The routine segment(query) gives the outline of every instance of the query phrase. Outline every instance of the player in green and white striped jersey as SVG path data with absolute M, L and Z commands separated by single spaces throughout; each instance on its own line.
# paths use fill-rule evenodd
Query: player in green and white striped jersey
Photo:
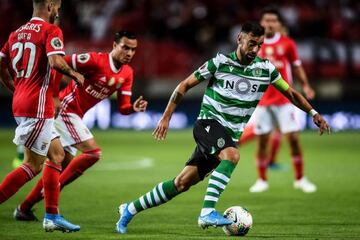
M 188 190 L 191 186 L 196 184 L 210 174 L 209 182 L 205 195 L 202 209 L 197 223 L 203 228 L 210 226 L 221 226 L 231 224 L 231 222 L 216 211 L 215 206 L 230 180 L 233 171 L 239 159 L 239 155 L 236 144 L 247 122 L 268 86 L 272 84 L 302 110 L 313 115 L 315 124 L 320 128 L 320 134 L 324 131 L 330 131 L 328 124 L 311 106 L 302 95 L 290 87 L 282 78 L 276 69 L 269 61 L 256 57 L 264 39 L 264 29 L 257 23 L 249 22 L 244 24 L 237 40 L 238 45 L 236 51 L 229 54 L 220 54 L 207 62 L 177 86 L 172 95 L 162 117 L 153 133 L 154 137 L 158 140 L 164 140 L 168 130 L 171 117 L 181 99 L 189 89 L 204 81 L 209 81 L 203 99 L 199 116 L 195 124 L 193 133 L 196 144 L 195 150 L 183 170 L 174 178 L 156 185 L 153 189 L 132 202 L 123 204 L 119 208 L 121 216 L 116 226 L 119 233 L 126 233 L 127 227 L 134 215 L 146 209 L 163 204 L 179 194 Z

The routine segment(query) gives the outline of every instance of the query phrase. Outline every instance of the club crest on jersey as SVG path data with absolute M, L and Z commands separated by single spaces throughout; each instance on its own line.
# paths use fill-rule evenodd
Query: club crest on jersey
M 51 45 L 54 49 L 58 50 L 63 49 L 64 46 L 63 43 L 59 37 L 56 37 L 51 40 Z
M 262 73 L 262 69 L 260 68 L 254 68 L 252 71 L 253 76 L 258 77 L 260 77 Z
M 113 77 L 112 76 L 108 82 L 108 86 L 113 86 L 115 83 L 115 78 Z
M 91 56 L 87 53 L 83 54 L 81 54 L 77 56 L 78 62 L 83 63 L 83 64 L 89 61 L 90 57 Z
M 268 45 L 265 49 L 265 53 L 268 57 L 269 56 L 273 55 L 274 51 L 273 47 L 269 46 Z
M 225 143 L 225 140 L 223 138 L 219 138 L 217 141 L 217 146 L 220 148 L 224 147 Z

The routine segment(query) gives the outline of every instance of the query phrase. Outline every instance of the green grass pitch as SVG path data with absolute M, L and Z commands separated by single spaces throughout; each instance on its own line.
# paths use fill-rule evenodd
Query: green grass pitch
M 94 131 L 94 135 L 103 150 L 103 159 L 75 182 L 65 188 L 62 193 L 60 203 L 61 213 L 72 222 L 81 225 L 81 232 L 68 234 L 58 233 L 44 233 L 41 222 L 17 222 L 13 220 L 12 213 L 15 207 L 25 196 L 34 184 L 34 179 L 9 200 L 0 206 L 0 239 L 157 239 L 238 239 L 225 236 L 220 228 L 216 229 L 201 230 L 197 225 L 197 219 L 202 203 L 207 181 L 201 183 L 164 205 L 144 212 L 135 217 L 129 226 L 127 235 L 121 236 L 115 233 L 115 224 L 118 219 L 117 208 L 120 203 L 132 200 L 151 189 L 159 182 L 173 178 L 183 167 L 185 162 L 193 151 L 194 145 L 191 131 L 170 131 L 166 141 L 158 142 L 152 139 L 151 132 L 144 132 L 111 130 L 111 131 Z M 278 161 L 288 167 L 287 171 L 269 171 L 270 191 L 259 194 L 250 194 L 248 188 L 254 183 L 256 176 L 254 157 L 255 142 L 243 146 L 240 150 L 241 159 L 226 190 L 220 199 L 216 209 L 223 212 L 228 206 L 237 205 L 245 207 L 251 212 L 254 220 L 253 227 L 245 238 L 254 239 L 351 239 L 360 238 L 360 132 L 336 133 L 320 137 L 314 132 L 306 132 L 301 135 L 304 151 L 306 175 L 318 185 L 318 193 L 306 194 L 293 189 L 293 173 L 287 144 L 284 140 Z M 0 180 L 11 170 L 11 162 L 15 154 L 15 145 L 11 144 L 14 129 L 0 130 Z M 36 206 L 36 215 L 41 219 L 44 213 L 42 202 Z

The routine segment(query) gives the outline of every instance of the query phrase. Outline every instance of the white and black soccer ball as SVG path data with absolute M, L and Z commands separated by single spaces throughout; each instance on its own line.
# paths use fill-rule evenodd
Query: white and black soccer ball
M 242 236 L 246 235 L 252 226 L 253 222 L 252 216 L 251 215 L 246 209 L 239 206 L 232 206 L 225 210 L 224 215 L 224 217 L 234 222 L 230 225 L 223 226 L 223 231 L 224 231 L 226 235 L 233 236 Z

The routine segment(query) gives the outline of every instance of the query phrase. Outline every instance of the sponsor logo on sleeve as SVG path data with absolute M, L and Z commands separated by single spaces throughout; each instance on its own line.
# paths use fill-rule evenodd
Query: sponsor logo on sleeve
M 83 54 L 81 54 L 77 56 L 77 59 L 79 63 L 83 63 L 83 64 L 89 61 L 90 57 L 91 56 L 87 53 Z
M 54 49 L 59 50 L 63 49 L 64 46 L 63 43 L 59 37 L 56 37 L 51 40 L 51 45 Z

